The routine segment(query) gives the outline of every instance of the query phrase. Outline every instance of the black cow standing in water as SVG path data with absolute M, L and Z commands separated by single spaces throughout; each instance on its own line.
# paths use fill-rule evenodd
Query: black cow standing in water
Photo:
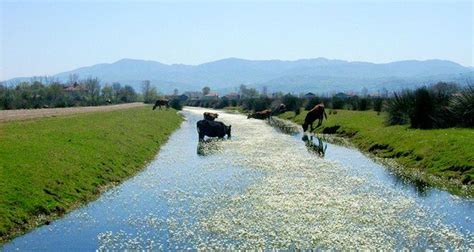
M 229 139 L 231 136 L 231 125 L 228 126 L 221 122 L 215 121 L 205 120 L 201 120 L 197 122 L 197 129 L 199 137 L 199 141 L 203 141 L 205 136 L 212 137 L 217 137 L 221 139 L 225 137 L 226 134 Z
M 167 110 L 169 107 L 169 100 L 165 99 L 160 99 L 156 101 L 154 106 L 153 107 L 153 111 L 154 109 L 155 111 L 156 107 L 160 107 L 158 108 L 161 109 L 161 106 L 166 106 Z

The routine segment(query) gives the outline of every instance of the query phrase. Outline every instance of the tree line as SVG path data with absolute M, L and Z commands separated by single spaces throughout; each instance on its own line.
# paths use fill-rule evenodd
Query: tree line
M 474 86 L 470 84 L 464 87 L 454 83 L 439 82 L 435 84 L 421 87 L 414 90 L 408 89 L 392 93 L 384 92 L 380 95 L 372 96 L 363 91 L 361 95 L 349 95 L 341 93 L 328 96 L 316 96 L 309 97 L 302 95 L 298 96 L 291 94 L 275 93 L 270 96 L 259 93 L 255 88 L 247 88 L 244 84 L 240 88 L 238 98 L 230 99 L 224 96 L 213 100 L 187 100 L 184 105 L 206 107 L 220 109 L 227 107 L 238 107 L 244 111 L 261 111 L 267 109 L 275 109 L 282 103 L 286 105 L 287 111 L 293 111 L 297 116 L 303 110 L 309 110 L 319 103 L 323 103 L 326 108 L 333 110 L 337 109 L 356 110 L 360 111 L 373 110 L 379 112 L 387 112 L 387 125 L 408 124 L 413 128 L 421 128 L 474 127 Z
M 380 96 L 372 96 L 365 94 L 360 96 L 356 95 L 348 95 L 341 93 L 330 96 L 316 95 L 309 96 L 301 95 L 296 95 L 289 93 L 277 92 L 270 95 L 258 92 L 255 88 L 249 88 L 245 85 L 241 85 L 238 93 L 238 97 L 230 98 L 225 96 L 210 100 L 205 99 L 191 100 L 186 101 L 184 105 L 221 109 L 225 107 L 238 107 L 246 111 L 260 111 L 277 107 L 282 103 L 286 105 L 287 111 L 293 111 L 297 114 L 301 113 L 301 109 L 308 110 L 312 109 L 316 104 L 323 103 L 327 108 L 334 109 L 365 110 L 372 109 L 376 111 L 382 111 L 382 105 L 388 98 L 388 94 Z M 206 86 L 203 91 L 209 92 L 210 88 Z
M 109 104 L 113 104 L 134 102 L 138 100 L 139 96 L 132 86 L 116 83 L 101 85 L 99 79 L 95 78 L 89 78 L 81 80 L 77 79 L 66 83 L 55 81 L 51 83 L 45 83 L 45 81 L 39 80 L 26 81 L 15 85 L 8 85 L 0 83 L 0 109 L 20 109 L 43 108 L 61 107 L 84 106 L 93 106 Z

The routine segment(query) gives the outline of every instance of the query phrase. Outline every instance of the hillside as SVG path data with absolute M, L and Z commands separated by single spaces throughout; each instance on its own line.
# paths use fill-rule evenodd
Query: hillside
M 141 81 L 150 80 L 164 92 L 169 92 L 177 87 L 180 91 L 201 89 L 205 84 L 218 91 L 230 91 L 243 84 L 259 88 L 267 86 L 270 91 L 304 92 L 308 91 L 319 92 L 341 91 L 352 90 L 358 91 L 366 86 L 371 92 L 384 88 L 391 90 L 428 84 L 439 81 L 454 81 L 464 84 L 474 78 L 474 72 L 472 68 L 463 66 L 453 62 L 444 60 L 408 61 L 403 61 L 381 64 L 365 62 L 352 62 L 341 60 L 332 60 L 324 58 L 304 59 L 292 61 L 272 60 L 249 60 L 234 58 L 229 58 L 198 65 L 189 65 L 177 64 L 169 65 L 154 61 L 147 60 L 123 59 L 113 63 L 99 64 L 57 74 L 52 77 L 63 81 L 67 80 L 70 74 L 76 74 L 83 78 L 91 76 L 97 77 L 104 82 L 119 82 L 139 88 Z M 10 81 L 25 80 L 22 78 Z

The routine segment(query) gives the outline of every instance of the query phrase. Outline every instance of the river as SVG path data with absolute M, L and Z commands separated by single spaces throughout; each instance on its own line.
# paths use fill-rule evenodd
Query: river
M 425 248 L 432 249 L 449 248 L 474 249 L 474 200 L 458 197 L 437 189 L 423 187 L 395 176 L 385 167 L 373 161 L 355 149 L 322 142 L 327 148 L 323 157 L 302 141 L 302 133 L 286 134 L 264 121 L 247 118 L 243 115 L 219 112 L 219 120 L 232 125 L 232 139 L 199 144 L 195 124 L 208 109 L 186 107 L 182 112 L 186 119 L 148 166 L 134 177 L 104 193 L 99 199 L 84 206 L 47 225 L 38 228 L 4 245 L 3 250 L 32 250 L 55 251 L 61 250 L 154 249 L 158 250 L 279 248 L 284 249 L 334 248 L 338 249 L 361 248 L 393 249 L 410 248 Z

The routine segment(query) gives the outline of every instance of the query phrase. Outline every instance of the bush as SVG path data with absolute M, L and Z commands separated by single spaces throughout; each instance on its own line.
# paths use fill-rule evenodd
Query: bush
M 176 99 L 172 99 L 169 103 L 170 106 L 174 109 L 178 110 L 182 110 L 183 106 L 180 100 L 175 98 Z
M 344 105 L 345 105 L 345 101 L 343 99 L 335 97 L 332 98 L 331 107 L 333 109 L 343 109 Z
M 348 109 L 355 110 L 359 109 L 358 108 L 358 106 L 359 100 L 357 96 L 352 97 L 348 98 L 346 102 L 349 106 Z
M 359 99 L 358 104 L 358 110 L 363 111 L 367 110 L 369 106 L 369 104 L 370 102 L 368 98 L 361 98 L 363 99 Z
M 394 98 L 390 99 L 387 105 L 388 118 L 387 119 L 388 124 L 393 125 L 400 125 L 409 123 L 410 119 L 409 115 L 411 110 L 413 106 L 414 97 L 412 92 L 408 90 L 405 90 L 400 93 L 394 93 Z
M 379 112 L 383 111 L 382 110 L 383 104 L 383 99 L 381 98 L 375 98 L 373 101 L 373 110 Z
M 223 98 L 219 100 L 219 101 L 215 107 L 217 109 L 221 109 L 229 106 L 229 102 L 228 98 L 224 97 Z
M 456 120 L 460 126 L 469 127 L 474 127 L 474 86 L 468 86 L 462 90 L 460 94 L 455 95 L 450 103 L 450 110 Z
M 409 113 L 411 127 L 416 128 L 421 128 L 423 129 L 432 128 L 433 124 L 433 115 L 435 111 L 435 106 L 434 101 L 435 101 L 429 91 L 425 88 L 420 88 L 415 91 L 414 96 L 414 105 L 410 114 Z
M 395 93 L 395 97 L 388 102 L 387 111 L 389 114 L 388 123 L 392 125 L 397 124 L 403 124 L 410 123 L 411 127 L 424 129 L 449 127 L 458 124 L 449 107 L 448 107 L 451 96 L 449 93 L 440 91 L 435 89 L 428 89 L 427 87 L 417 88 L 414 92 L 407 90 L 403 91 L 399 94 Z
M 300 114 L 301 108 L 300 107 L 296 107 L 294 110 L 294 112 L 296 116 Z
M 302 103 L 302 101 L 298 98 L 290 94 L 289 94 L 282 96 L 282 103 L 286 105 L 287 112 L 288 111 L 295 111 L 296 114 L 296 109 L 298 109 L 301 107 Z

